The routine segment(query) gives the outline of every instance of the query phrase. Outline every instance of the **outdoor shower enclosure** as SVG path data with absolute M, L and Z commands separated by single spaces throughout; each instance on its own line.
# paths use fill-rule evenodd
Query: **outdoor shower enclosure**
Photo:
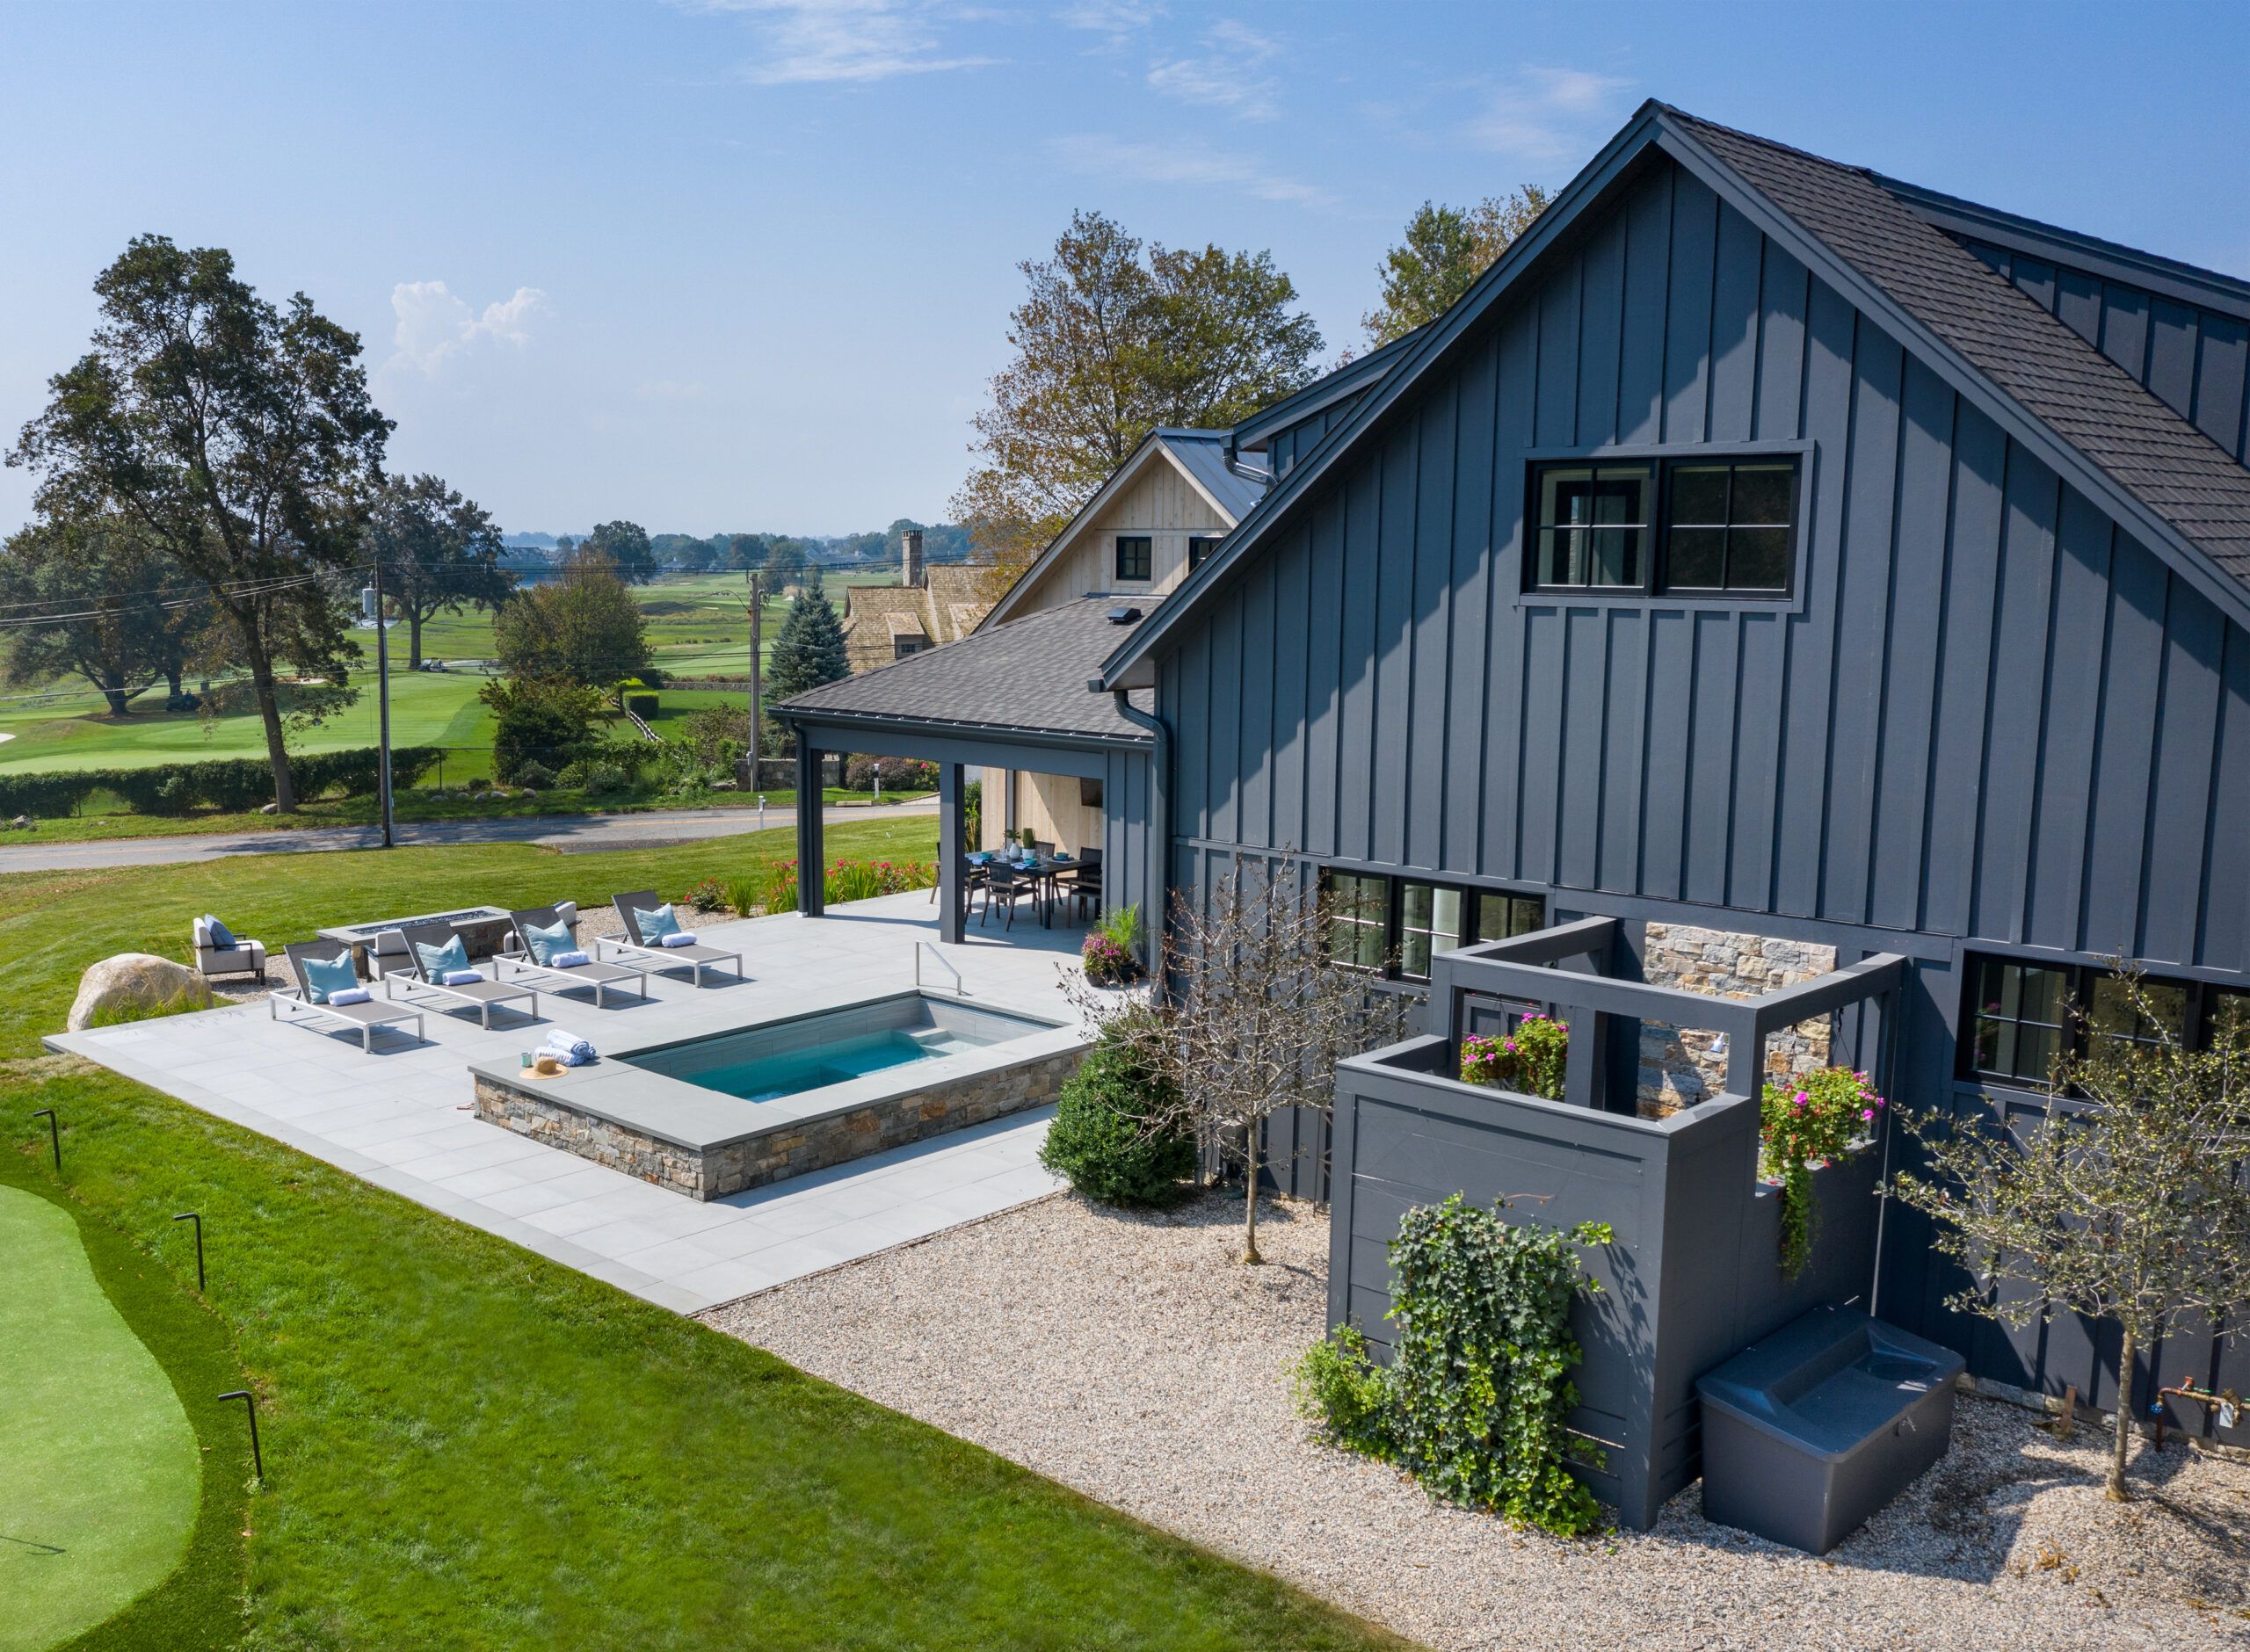
M 1823 1302 L 1870 1308 L 1882 1211 L 1876 1196 L 1885 1142 L 1814 1176 L 1815 1240 L 1810 1262 L 1792 1279 L 1781 1272 L 1778 1192 L 1757 1181 L 1760 1099 L 1767 1036 L 1816 1016 L 1837 1015 L 1835 1058 L 1884 1079 L 1905 963 L 1895 954 L 1872 954 L 1812 980 L 1750 998 L 1723 998 L 1603 974 L 1628 956 L 1618 918 L 1593 917 L 1448 953 L 1433 963 L 1429 1033 L 1339 1064 L 1332 1152 L 1329 1322 L 1358 1325 L 1382 1357 L 1388 1357 L 1389 1243 L 1406 1209 L 1459 1193 L 1473 1203 L 1513 1199 L 1511 1219 L 1566 1226 L 1586 1220 L 1610 1222 L 1615 1239 L 1586 1258 L 1601 1291 L 1581 1297 L 1572 1321 L 1586 1357 L 1575 1373 L 1580 1398 L 1571 1425 L 1601 1449 L 1602 1465 L 1583 1470 L 1590 1485 L 1635 1530 L 1651 1525 L 1663 1502 L 1701 1473 L 1695 1378 L 1750 1342 Z M 1459 1040 L 1535 1008 L 1557 1016 L 1571 1031 L 1564 1099 L 1555 1101 L 1459 1081 Z M 1658 1119 L 1637 1115 L 1629 1061 L 1643 1020 L 1719 1032 L 1726 1036 L 1726 1088 L 1715 1098 Z

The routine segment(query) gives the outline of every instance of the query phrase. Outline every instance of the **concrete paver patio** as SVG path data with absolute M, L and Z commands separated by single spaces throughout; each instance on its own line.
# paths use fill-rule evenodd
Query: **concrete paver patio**
M 426 1043 L 406 1032 L 378 1032 L 374 1054 L 362 1053 L 356 1035 L 272 1021 L 258 1002 L 47 1039 L 47 1042 L 318 1157 L 380 1185 L 677 1311 L 692 1312 L 1011 1207 L 1062 1185 L 1035 1159 L 1052 1108 L 1012 1116 L 751 1192 L 702 1204 L 473 1118 L 468 1062 L 507 1061 L 559 1025 L 608 1051 L 712 1030 L 719 1003 L 729 1027 L 832 1007 L 911 986 L 918 943 L 928 942 L 959 972 L 972 1002 L 1063 1019 L 1057 964 L 1075 971 L 1078 931 L 973 931 L 964 945 L 937 947 L 935 909 L 923 893 L 842 905 L 817 921 L 792 915 L 696 926 L 707 939 L 744 951 L 748 982 L 713 976 L 700 990 L 679 977 L 652 977 L 648 1002 L 615 997 L 601 1011 L 577 996 L 539 995 L 540 1022 L 501 1011 L 488 1032 L 469 1014 L 426 1013 Z M 953 977 L 924 958 L 925 985 L 949 992 Z

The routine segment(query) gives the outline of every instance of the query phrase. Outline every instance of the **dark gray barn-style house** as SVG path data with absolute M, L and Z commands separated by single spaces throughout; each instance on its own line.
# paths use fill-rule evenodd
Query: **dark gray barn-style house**
M 2011 1112 L 2030 1106 L 2060 1041 L 2151 1032 L 2117 1021 L 2109 958 L 2138 960 L 2188 1040 L 2250 989 L 2250 284 L 1835 163 L 1649 104 L 1449 314 L 1232 431 L 1230 463 L 1266 473 L 1263 496 L 1163 600 L 1124 606 L 1092 591 L 792 704 L 803 745 L 937 757 L 955 800 L 964 764 L 1046 764 L 1100 780 L 1112 899 L 1196 898 L 1239 857 L 1299 856 L 1335 902 L 1337 951 L 1429 993 L 1426 1040 L 1347 1065 L 1333 1122 L 1308 1119 L 1278 1142 L 1289 1189 L 1332 1200 L 1332 1309 L 1381 1338 L 1382 1243 L 1405 1203 L 1510 1191 L 1541 1166 L 1563 1211 L 1618 1223 L 1609 1326 L 1582 1380 L 1586 1428 L 1618 1446 L 1601 1489 L 1636 1525 L 1696 1471 L 1694 1376 L 1816 1301 L 1853 1301 L 1963 1351 L 1982 1380 L 2115 1403 L 2115 1337 L 2067 1317 L 2016 1334 L 1945 1310 L 1950 1277 L 1914 1219 L 1873 1199 L 1876 1154 L 1829 1187 L 1824 1257 L 1794 1283 L 1773 1278 L 1770 1203 L 1749 1188 L 1762 1077 L 1836 1061 L 1876 1071 L 1899 1107 Z M 1453 1083 L 1454 1039 L 1526 997 L 1571 1020 L 1572 1075 L 1565 1104 L 1537 1103 Z M 2250 1351 L 2191 1339 L 2167 1344 L 2133 1375 L 2139 1406 L 2165 1381 L 2250 1388 Z M 958 933 L 960 828 L 947 808 L 943 909 Z

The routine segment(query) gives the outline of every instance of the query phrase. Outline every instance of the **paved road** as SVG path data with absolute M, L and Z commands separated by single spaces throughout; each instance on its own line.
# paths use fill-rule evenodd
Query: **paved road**
M 410 846 L 526 841 L 575 852 L 685 843 L 759 830 L 759 812 L 751 808 L 711 808 L 624 814 L 529 816 L 400 824 L 394 840 Z M 378 828 L 355 826 L 51 844 L 0 838 L 0 873 L 186 863 L 244 854 L 286 854 L 374 847 L 381 838 Z M 935 814 L 935 801 L 880 807 L 830 807 L 825 813 L 829 823 Z M 766 809 L 763 823 L 769 829 L 792 826 L 796 817 L 793 808 Z

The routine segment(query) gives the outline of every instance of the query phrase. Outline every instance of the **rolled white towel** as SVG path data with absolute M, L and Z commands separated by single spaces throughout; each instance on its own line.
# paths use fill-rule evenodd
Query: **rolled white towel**
M 330 993 L 326 1001 L 332 1005 L 345 1005 L 370 1002 L 373 995 L 366 988 L 350 988 Z
M 459 986 L 482 982 L 486 979 L 481 971 L 475 969 L 447 970 L 442 978 L 442 984 L 449 986 Z
M 668 948 L 684 947 L 696 944 L 696 937 L 693 932 L 676 931 L 660 938 L 660 945 Z
M 591 1054 L 582 1054 L 576 1051 L 549 1048 L 548 1053 L 563 1066 L 572 1068 L 585 1064 L 592 1059 Z
M 560 1056 L 576 1056 L 581 1061 L 592 1058 L 595 1054 L 594 1046 L 587 1040 L 558 1028 L 553 1028 L 546 1034 L 546 1047 Z
M 552 954 L 548 960 L 549 967 L 565 969 L 584 966 L 592 961 L 589 954 L 583 950 L 572 950 Z

